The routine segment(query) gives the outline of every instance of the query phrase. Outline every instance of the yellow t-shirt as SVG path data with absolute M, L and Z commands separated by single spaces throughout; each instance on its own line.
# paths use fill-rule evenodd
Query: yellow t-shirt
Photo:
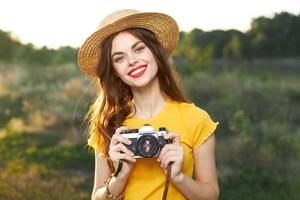
M 193 157 L 193 150 L 203 144 L 206 140 L 214 131 L 218 123 L 213 122 L 208 113 L 202 109 L 197 107 L 193 104 L 187 103 L 180 103 L 168 100 L 158 115 L 150 119 L 141 119 L 134 117 L 125 120 L 123 124 L 131 128 L 140 128 L 145 124 L 149 124 L 157 130 L 161 127 L 166 127 L 169 132 L 177 132 L 180 136 L 180 143 L 184 150 L 184 158 L 182 166 L 182 170 L 185 175 L 192 177 L 193 167 L 194 162 Z M 138 158 L 133 170 L 126 185 L 125 192 L 125 199 L 132 200 L 143 200 L 141 199 L 154 200 L 161 199 L 163 194 L 166 177 L 156 158 Z M 180 191 L 170 182 L 168 193 L 168 199 L 175 199 L 177 200 L 186 199 Z M 89 143 L 93 143 L 91 140 Z

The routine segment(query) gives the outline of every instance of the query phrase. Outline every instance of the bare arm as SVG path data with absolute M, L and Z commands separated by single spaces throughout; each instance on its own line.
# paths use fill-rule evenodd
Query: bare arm
M 176 186 L 187 198 L 191 200 L 196 199 L 201 199 L 214 200 L 218 199 L 219 195 L 219 187 L 218 183 L 217 176 L 215 161 L 215 138 L 213 134 L 206 142 L 196 149 L 195 148 L 193 152 L 195 163 L 195 180 L 187 176 L 182 173 L 178 176 L 174 177 L 172 181 Z
M 105 189 L 106 191 L 105 181 L 110 177 L 111 173 L 106 159 L 105 156 L 95 152 L 95 166 L 94 185 L 92 195 L 92 200 L 100 200 L 105 199 Z M 122 191 L 126 183 L 127 179 L 127 178 L 123 176 L 123 177 L 118 176 L 113 178 L 112 179 L 109 184 L 109 188 L 111 193 L 117 195 L 119 195 Z
M 165 137 L 169 138 L 173 138 L 176 140 L 171 144 L 167 144 L 162 150 L 158 159 L 161 163 L 161 166 L 166 174 L 166 168 L 169 163 L 173 161 L 171 172 L 171 180 L 174 185 L 190 200 L 197 199 L 214 200 L 218 199 L 219 193 L 219 189 L 216 171 L 215 158 L 215 139 L 214 134 L 203 144 L 199 147 L 193 150 L 193 154 L 195 163 L 195 180 L 185 175 L 181 170 L 182 163 L 183 159 L 183 149 L 179 143 L 179 135 L 176 133 L 170 133 Z
M 104 189 L 105 183 L 105 181 L 109 178 L 110 174 L 110 170 L 105 157 L 103 156 L 105 155 L 101 155 L 95 151 L 95 164 L 94 181 L 94 185 L 92 195 L 92 199 L 99 199 L 104 199 L 105 187 Z M 96 191 L 97 193 L 97 198 L 96 197 Z M 102 194 L 102 195 L 100 194 L 101 192 Z M 101 195 L 102 197 L 102 198 L 100 197 Z
M 126 127 L 119 127 L 116 131 L 111 141 L 109 155 L 113 162 L 115 167 L 116 168 L 120 159 L 123 159 L 123 166 L 121 171 L 117 177 L 113 177 L 109 183 L 108 187 L 111 194 L 117 196 L 122 193 L 126 183 L 131 170 L 135 161 L 133 157 L 133 153 L 126 148 L 123 143 L 127 143 L 131 141 L 123 137 L 119 134 L 122 130 L 126 129 Z M 100 154 L 95 151 L 95 166 L 94 185 L 92 195 L 92 200 L 100 200 L 105 199 L 106 187 L 105 183 L 111 175 L 111 172 L 108 164 L 107 159 L 103 154 Z

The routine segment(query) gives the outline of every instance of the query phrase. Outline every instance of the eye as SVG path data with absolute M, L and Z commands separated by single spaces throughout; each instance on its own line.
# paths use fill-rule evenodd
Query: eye
M 124 58 L 126 57 L 122 56 L 117 56 L 114 58 L 114 62 L 120 63 L 120 62 L 124 61 Z
M 141 53 L 145 48 L 145 46 L 139 46 L 141 47 L 137 47 L 135 50 L 135 53 Z

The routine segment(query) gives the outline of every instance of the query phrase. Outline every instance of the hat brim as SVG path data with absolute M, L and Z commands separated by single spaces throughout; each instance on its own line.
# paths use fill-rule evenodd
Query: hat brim
M 126 29 L 136 27 L 140 28 L 144 28 L 153 32 L 165 50 L 170 54 L 175 50 L 178 44 L 179 36 L 179 31 L 178 26 L 175 20 L 171 17 L 162 13 L 147 13 L 137 13 L 127 16 L 116 21 L 101 28 L 88 37 L 80 48 L 78 54 L 78 63 L 81 70 L 91 76 L 97 76 L 96 70 L 100 58 L 102 45 L 106 38 L 115 33 Z

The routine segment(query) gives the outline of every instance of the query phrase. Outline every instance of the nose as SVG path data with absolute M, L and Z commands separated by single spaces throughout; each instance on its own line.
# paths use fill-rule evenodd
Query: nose
M 138 61 L 138 60 L 134 55 L 130 55 L 129 54 L 128 59 L 129 66 L 134 66 Z

